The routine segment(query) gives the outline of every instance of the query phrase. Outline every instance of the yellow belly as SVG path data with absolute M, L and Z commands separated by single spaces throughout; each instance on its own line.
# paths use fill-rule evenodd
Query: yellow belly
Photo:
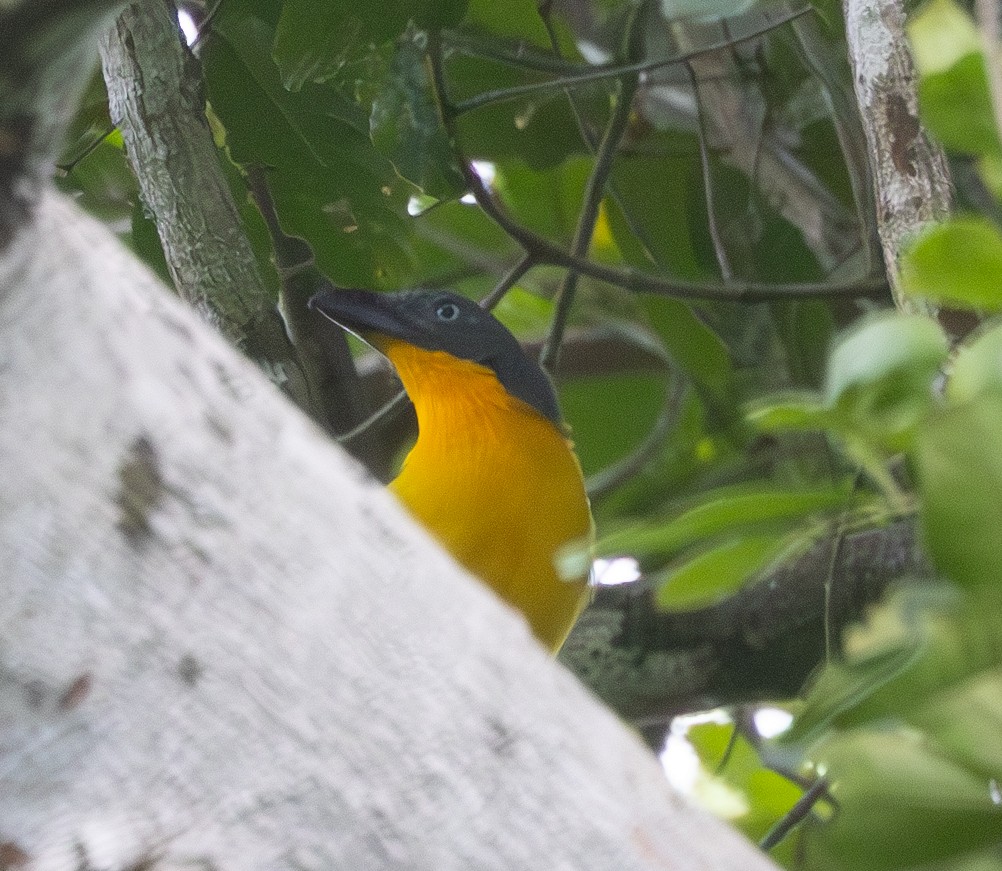
M 555 651 L 560 646 L 585 602 L 587 593 L 587 559 L 592 537 L 592 523 L 580 467 L 568 440 L 552 423 L 523 402 L 509 396 L 493 377 L 479 377 L 470 396 L 458 397 L 456 390 L 418 395 L 409 389 L 418 411 L 419 438 L 390 489 L 461 563 L 488 584 L 503 598 L 524 613 L 537 637 Z M 578 553 L 577 571 L 572 577 L 564 579 L 557 559 L 565 549 Z

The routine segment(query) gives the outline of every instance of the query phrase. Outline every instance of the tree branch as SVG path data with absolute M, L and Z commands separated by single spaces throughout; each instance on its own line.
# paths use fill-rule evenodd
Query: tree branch
M 129 869 L 158 866 L 290 871 L 297 869 L 419 867 L 447 871 L 555 867 L 651 871 L 656 867 L 766 871 L 774 866 L 730 828 L 674 796 L 655 758 L 533 641 L 524 622 L 454 564 L 384 491 L 369 481 L 250 366 L 168 294 L 105 228 L 58 195 L 47 193 L 36 216 L 0 259 L 0 419 L 0 553 L 4 554 L 0 602 L 0 770 L 4 857 L 26 858 L 27 867 Z
M 29 220 L 41 186 L 48 176 L 92 67 L 96 36 L 123 3 L 112 0 L 15 0 L 0 4 L 0 253 L 13 238 L 19 226 Z
M 887 283 L 883 278 L 852 282 L 774 284 L 755 282 L 735 282 L 725 285 L 681 281 L 654 275 L 629 268 L 610 267 L 572 254 L 518 223 L 508 214 L 472 168 L 459 143 L 455 116 L 445 80 L 440 33 L 432 33 L 429 37 L 429 57 L 432 69 L 432 82 L 445 126 L 468 188 L 482 210 L 511 238 L 539 262 L 575 270 L 583 274 L 633 292 L 646 293 L 680 299 L 724 300 L 742 302 L 756 302 L 805 298 L 883 298 L 887 292 Z
M 111 117 L 120 130 L 145 204 L 154 216 L 169 269 L 180 296 L 239 346 L 243 344 L 253 323 L 271 303 L 240 222 L 238 212 L 218 162 L 217 152 L 204 113 L 204 100 L 199 64 L 183 44 L 172 0 L 152 0 L 147 4 L 130 6 L 102 40 L 101 49 Z
M 948 165 L 941 147 L 930 139 L 919 121 L 916 88 L 917 79 L 904 28 L 905 14 L 901 0 L 844 0 L 847 39 L 857 99 L 867 140 L 876 195 L 877 221 L 886 269 L 896 304 L 905 311 L 932 311 L 928 305 L 904 294 L 899 284 L 899 262 L 906 242 L 927 224 L 942 220 L 949 215 L 952 196 Z
M 595 600 L 579 620 L 558 657 L 622 717 L 639 724 L 662 722 L 677 714 L 721 706 L 794 697 L 826 655 L 826 627 L 837 640 L 846 625 L 859 617 L 865 606 L 879 599 L 890 584 L 929 573 L 911 523 L 901 522 L 884 528 L 822 538 L 798 558 L 781 565 L 737 593 L 712 606 L 685 612 L 664 612 L 653 602 L 653 590 L 644 583 L 597 588 Z

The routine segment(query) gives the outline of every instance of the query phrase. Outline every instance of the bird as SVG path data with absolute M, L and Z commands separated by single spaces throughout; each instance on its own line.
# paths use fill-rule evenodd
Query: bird
M 419 436 L 388 488 L 455 559 L 524 615 L 537 638 L 556 653 L 586 602 L 594 528 L 582 472 L 548 376 L 501 322 L 469 298 L 447 290 L 409 290 L 389 293 L 337 287 L 318 292 L 309 301 L 309 307 L 343 329 L 353 333 L 388 358 L 415 408 Z

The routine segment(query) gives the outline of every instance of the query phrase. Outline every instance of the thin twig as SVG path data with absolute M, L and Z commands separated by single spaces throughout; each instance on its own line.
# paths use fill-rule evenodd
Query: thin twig
M 520 259 L 498 282 L 489 294 L 480 301 L 480 306 L 486 310 L 492 310 L 501 300 L 504 296 L 535 264 L 535 257 L 530 253 L 525 253 Z
M 741 732 L 736 722 L 733 727 L 723 754 L 714 771 L 715 775 L 719 776 L 723 774 L 733 755 L 737 747 L 738 742 L 741 736 Z
M 641 471 L 658 452 L 679 421 L 684 404 L 684 400 L 690 380 L 682 376 L 681 371 L 669 372 L 669 384 L 660 411 L 652 429 L 645 438 L 630 454 L 611 466 L 589 477 L 586 482 L 586 489 L 590 499 L 597 500 L 611 492 Z
M 432 83 L 445 127 L 468 189 L 483 212 L 527 252 L 532 253 L 538 263 L 574 269 L 587 276 L 633 292 L 647 293 L 681 299 L 725 300 L 741 302 L 756 302 L 802 298 L 863 297 L 884 298 L 888 291 L 887 279 L 876 277 L 853 283 L 811 283 L 773 284 L 757 282 L 736 282 L 725 285 L 683 281 L 654 275 L 631 268 L 612 267 L 575 256 L 518 223 L 505 210 L 470 165 L 459 144 L 455 113 L 446 88 L 440 32 L 429 33 L 429 58 L 432 74 Z
M 594 163 L 585 187 L 582 204 L 571 246 L 571 255 L 581 259 L 587 258 L 605 189 L 618 147 L 628 127 L 634 97 L 639 79 L 637 74 L 623 76 L 619 81 L 615 107 L 608 121 L 596 154 Z M 562 340 L 576 293 L 580 272 L 571 268 L 565 274 L 556 294 L 554 315 L 540 357 L 540 365 L 549 372 L 555 371 Z M 637 7 L 627 30 L 626 58 L 634 56 L 638 22 L 642 19 L 639 12 L 642 7 Z
M 680 63 L 763 35 L 806 14 L 814 11 L 813 7 L 805 7 L 781 17 L 765 26 L 736 39 L 726 40 L 666 59 L 651 60 L 626 64 L 603 65 L 594 67 L 583 67 L 581 72 L 559 77 L 545 82 L 532 83 L 484 92 L 454 105 L 452 110 L 457 116 L 493 103 L 511 100 L 519 97 L 561 88 L 574 87 L 585 84 L 632 75 L 640 75 Z
M 583 200 L 572 244 L 571 253 L 576 258 L 585 259 L 589 250 L 604 193 L 606 181 L 611 171 L 616 150 L 628 126 L 637 77 L 632 75 L 622 80 L 616 106 L 608 123 L 585 188 Z M 555 368 L 561 343 L 581 273 L 575 269 L 571 269 L 566 272 L 556 295 L 554 316 L 539 361 L 545 370 L 551 371 Z
M 402 411 L 406 408 L 410 400 L 405 390 L 400 390 L 395 396 L 357 426 L 349 431 L 336 435 L 335 439 L 341 444 L 349 443 L 361 436 L 377 425 L 390 422 Z
M 97 149 L 117 128 L 113 123 L 101 134 L 85 146 L 81 152 L 74 158 L 66 164 L 57 164 L 56 169 L 67 174 L 73 171 L 77 165 Z
M 204 36 L 211 32 L 211 28 L 214 21 L 221 9 L 224 0 L 217 0 L 209 10 L 199 26 L 197 34 L 189 47 L 193 52 L 198 47 Z
M 451 287 L 458 283 L 482 275 L 481 271 L 470 265 L 465 264 L 421 280 L 420 287 L 426 289 L 438 289 Z
M 798 825 L 810 814 L 817 802 L 827 795 L 829 785 L 826 778 L 822 777 L 817 779 L 805 793 L 798 800 L 784 817 L 779 820 L 761 840 L 759 846 L 764 851 L 770 850 L 776 846 Z
M 690 63 L 686 63 L 692 85 L 697 108 L 698 126 L 698 141 L 705 200 L 707 211 L 707 225 L 721 277 L 726 282 L 733 280 L 733 271 L 717 223 L 714 190 L 707 140 L 705 116 L 699 94 L 698 81 L 694 68 Z
M 524 42 L 513 43 L 499 39 L 493 34 L 486 38 L 474 33 L 459 31 L 445 31 L 442 38 L 449 48 L 468 54 L 506 64 L 511 66 L 543 72 L 570 74 L 581 71 L 584 67 L 580 64 L 565 60 L 555 53 L 550 54 Z
M 872 183 L 865 135 L 859 120 L 859 114 L 851 87 L 838 74 L 837 65 L 821 63 L 814 57 L 818 50 L 831 51 L 825 35 L 819 34 L 818 19 L 805 17 L 792 23 L 793 38 L 791 42 L 806 67 L 820 84 L 840 146 L 849 178 L 859 230 L 860 245 L 845 254 L 847 259 L 863 248 L 865 259 L 865 270 L 867 274 L 873 273 L 875 262 L 881 258 L 877 249 L 878 236 L 872 199 Z
M 614 179 L 610 176 L 605 184 L 607 192 L 618 208 L 631 233 L 640 243 L 645 253 L 656 264 L 658 259 L 642 225 L 634 219 L 626 197 L 624 197 Z M 595 158 L 599 143 L 599 137 L 587 121 L 573 88 L 564 88 L 564 94 L 573 115 L 581 137 L 591 156 Z M 552 3 L 541 3 L 537 8 L 555 56 L 561 57 L 560 45 L 552 17 Z M 620 156 L 630 153 L 621 139 L 617 152 Z M 662 159 L 667 155 L 661 154 L 657 156 Z

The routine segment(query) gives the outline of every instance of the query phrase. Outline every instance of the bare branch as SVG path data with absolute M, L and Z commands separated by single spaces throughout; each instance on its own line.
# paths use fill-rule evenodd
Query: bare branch
M 217 152 L 204 113 L 204 101 L 199 64 L 183 44 L 172 0 L 155 0 L 128 8 L 102 40 L 101 49 L 112 120 L 120 127 L 144 202 L 154 216 L 169 269 L 180 296 L 195 307 L 203 317 L 241 346 L 254 322 L 271 304 L 229 189 L 218 162 Z
M 876 193 L 877 219 L 887 273 L 896 304 L 903 310 L 932 311 L 928 306 L 904 294 L 899 284 L 899 262 L 906 242 L 929 223 L 942 220 L 949 215 L 951 204 L 951 183 L 947 162 L 941 147 L 930 139 L 919 120 L 916 90 L 916 75 L 904 28 L 905 16 L 901 0 L 844 0 L 847 38 L 857 98 L 868 143 Z
M 659 723 L 677 714 L 733 704 L 793 697 L 826 655 L 826 625 L 837 639 L 843 626 L 858 618 L 864 607 L 882 596 L 889 584 L 929 573 L 912 524 L 902 521 L 887 527 L 848 534 L 834 550 L 831 535 L 819 540 L 803 555 L 780 565 L 722 602 L 694 610 L 665 612 L 653 602 L 654 590 L 643 582 L 597 589 L 594 603 L 583 613 L 560 654 L 560 659 L 623 717 L 638 724 Z
M 879 278 L 851 282 L 773 284 L 757 282 L 735 282 L 723 285 L 683 281 L 661 277 L 629 268 L 610 267 L 570 253 L 520 224 L 510 216 L 473 169 L 459 144 L 454 105 L 449 98 L 445 78 L 441 33 L 434 32 L 429 35 L 429 58 L 432 70 L 432 82 L 445 126 L 468 188 L 482 210 L 510 237 L 539 262 L 574 270 L 582 274 L 634 292 L 648 293 L 680 299 L 707 299 L 752 302 L 801 298 L 882 298 L 887 292 L 886 280 Z

